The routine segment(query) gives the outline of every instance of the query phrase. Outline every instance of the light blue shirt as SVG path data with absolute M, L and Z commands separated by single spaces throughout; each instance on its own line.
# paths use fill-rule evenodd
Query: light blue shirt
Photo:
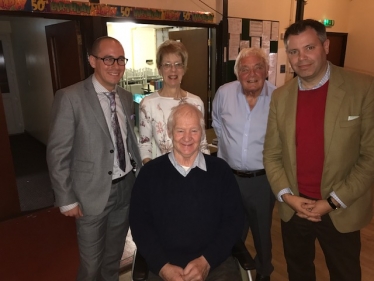
M 222 85 L 217 91 L 213 102 L 212 123 L 218 139 L 218 156 L 226 161 L 232 169 L 246 171 L 250 171 L 263 169 L 263 148 L 267 124 L 269 109 L 272 93 L 277 88 L 269 82 L 265 81 L 264 86 L 253 109 L 251 110 L 245 96 L 239 80 Z
M 202 152 L 199 151 L 197 157 L 196 157 L 192 166 L 187 169 L 186 169 L 177 162 L 174 155 L 173 150 L 168 154 L 169 160 L 170 160 L 172 164 L 176 169 L 182 176 L 186 177 L 191 170 L 196 167 L 197 167 L 204 171 L 207 171 L 205 159 L 202 153 Z

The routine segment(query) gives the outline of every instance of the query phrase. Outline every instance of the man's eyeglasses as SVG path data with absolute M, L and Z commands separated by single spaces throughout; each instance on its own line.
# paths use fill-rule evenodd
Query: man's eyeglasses
M 182 69 L 184 68 L 184 64 L 181 62 L 177 62 L 173 63 L 165 63 L 161 65 L 165 70 L 168 70 L 172 69 L 173 65 L 176 69 Z
M 98 59 L 102 60 L 105 65 L 109 66 L 113 65 L 116 60 L 118 62 L 116 63 L 120 66 L 125 66 L 128 61 L 128 59 L 124 57 L 115 58 L 111 57 L 106 57 L 102 58 L 94 55 L 91 56 L 96 57 L 94 58 Z

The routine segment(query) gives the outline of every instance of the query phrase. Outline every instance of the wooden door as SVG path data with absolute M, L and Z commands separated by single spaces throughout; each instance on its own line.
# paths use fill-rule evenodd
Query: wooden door
M 68 21 L 62 23 L 51 25 L 45 27 L 50 65 L 54 93 L 59 89 L 63 88 L 78 82 L 84 79 L 84 73 L 82 43 L 82 39 L 79 24 L 75 21 Z
M 208 39 L 208 29 L 204 28 L 200 29 L 197 29 L 178 31 L 169 32 L 169 39 L 180 41 L 184 44 L 188 52 L 188 60 L 187 71 L 182 80 L 181 87 L 185 90 L 200 97 L 204 103 L 205 121 L 207 126 L 209 113 L 208 106 L 208 100 L 209 72 L 208 74 L 209 67 L 208 50 L 209 52 Z
M 335 65 L 339 66 L 344 67 L 345 55 L 346 51 L 347 39 L 348 34 L 347 33 L 343 33 L 327 32 L 327 37 L 330 41 L 329 53 L 327 56 L 327 60 L 328 60 Z

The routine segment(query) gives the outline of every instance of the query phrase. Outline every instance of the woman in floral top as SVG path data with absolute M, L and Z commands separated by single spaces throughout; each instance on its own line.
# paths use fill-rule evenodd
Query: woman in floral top
M 159 90 L 144 98 L 140 103 L 139 116 L 140 119 L 139 126 L 140 141 L 139 146 L 141 157 L 144 164 L 154 158 L 169 152 L 172 148 L 172 143 L 167 133 L 166 123 L 172 108 L 181 103 L 187 102 L 195 105 L 204 113 L 204 105 L 201 98 L 184 90 L 180 86 L 181 82 L 187 68 L 188 54 L 184 45 L 180 42 L 168 40 L 159 46 L 156 56 L 156 61 L 159 73 L 163 78 L 163 87 Z M 209 151 L 205 137 L 201 143 L 201 151 L 209 155 Z M 152 142 L 154 141 L 156 145 L 156 154 L 152 156 Z

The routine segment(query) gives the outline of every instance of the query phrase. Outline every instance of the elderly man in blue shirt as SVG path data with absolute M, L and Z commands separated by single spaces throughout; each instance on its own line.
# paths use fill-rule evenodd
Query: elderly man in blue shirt
M 267 124 L 271 96 L 276 87 L 266 80 L 268 73 L 268 57 L 261 48 L 244 48 L 239 54 L 235 62 L 234 71 L 238 80 L 222 85 L 217 91 L 213 102 L 212 125 L 218 138 L 218 157 L 223 158 L 230 166 L 239 185 L 247 216 L 247 225 L 244 230 L 242 239 L 246 239 L 250 227 L 252 234 L 256 251 L 255 259 L 257 272 L 256 280 L 270 280 L 270 276 L 274 268 L 271 262 L 272 256 L 271 228 L 273 207 L 275 203 L 275 199 L 266 176 L 263 163 L 263 147 Z

